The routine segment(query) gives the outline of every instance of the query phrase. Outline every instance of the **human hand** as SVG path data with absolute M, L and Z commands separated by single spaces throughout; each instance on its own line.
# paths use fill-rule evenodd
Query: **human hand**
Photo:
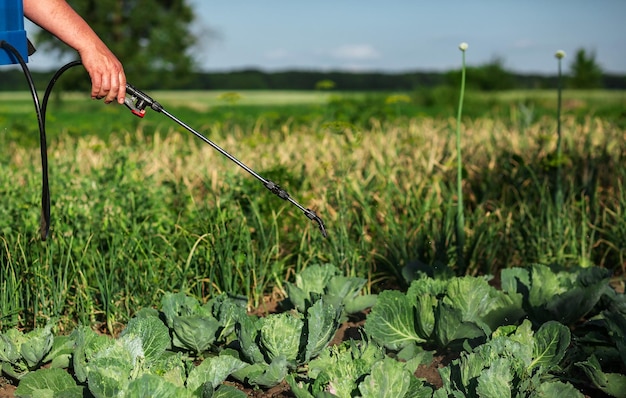
M 108 48 L 104 44 L 100 45 L 99 44 L 79 51 L 82 62 L 90 77 L 92 84 L 91 95 L 92 99 L 103 99 L 106 104 L 110 103 L 116 99 L 119 104 L 124 104 L 126 88 L 126 79 L 122 64 Z

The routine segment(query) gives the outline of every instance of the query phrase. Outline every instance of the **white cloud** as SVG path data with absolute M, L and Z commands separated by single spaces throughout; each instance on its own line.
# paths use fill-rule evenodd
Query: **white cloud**
M 331 51 L 331 55 L 336 58 L 343 59 L 358 60 L 362 60 L 379 58 L 380 56 L 379 52 L 372 46 L 367 44 L 355 44 L 351 45 L 345 45 L 337 48 Z
M 368 65 L 357 64 L 353 63 L 349 63 L 349 64 L 340 65 L 340 69 L 344 71 L 352 72 L 356 73 L 370 71 L 371 67 Z
M 532 40 L 524 38 L 525 39 L 520 39 L 518 40 L 513 43 L 513 47 L 519 49 L 524 49 L 533 47 L 535 44 Z
M 289 52 L 285 49 L 281 48 L 277 48 L 269 51 L 264 54 L 265 58 L 270 59 L 276 60 L 279 59 L 283 59 L 288 58 L 289 54 Z

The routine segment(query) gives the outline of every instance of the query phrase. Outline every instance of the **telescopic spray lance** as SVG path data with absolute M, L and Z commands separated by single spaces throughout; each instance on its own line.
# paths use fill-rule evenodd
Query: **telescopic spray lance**
M 81 65 L 81 61 L 73 61 L 60 68 L 50 80 L 41 104 L 30 72 L 27 66 L 28 56 L 34 52 L 34 48 L 27 39 L 23 23 L 23 9 L 22 0 L 1 0 L 0 6 L 0 65 L 20 64 L 25 75 L 33 98 L 39 126 L 42 167 L 42 208 L 40 232 L 42 240 L 46 240 L 50 226 L 50 198 L 48 176 L 47 148 L 45 126 L 46 111 L 48 99 L 56 82 L 65 71 L 74 66 Z M 315 212 L 302 206 L 277 184 L 262 177 L 226 151 L 164 109 L 164 107 L 147 95 L 128 83 L 126 87 L 128 95 L 125 100 L 125 104 L 135 115 L 144 118 L 147 106 L 157 112 L 162 113 L 208 144 L 256 178 L 268 189 L 283 200 L 287 200 L 298 208 L 310 219 L 316 222 L 323 236 L 327 237 L 327 233 L 322 220 Z
M 130 109 L 132 113 L 141 118 L 145 116 L 148 107 L 157 112 L 162 113 L 181 126 L 212 147 L 260 181 L 269 190 L 280 198 L 289 202 L 294 205 L 303 212 L 306 217 L 316 222 L 323 236 L 326 237 L 327 233 L 322 220 L 315 212 L 307 208 L 305 208 L 296 201 L 282 188 L 278 184 L 264 178 L 222 148 L 188 125 L 167 111 L 163 106 L 146 94 L 130 84 L 126 84 L 126 91 L 128 95 L 125 100 L 125 105 Z

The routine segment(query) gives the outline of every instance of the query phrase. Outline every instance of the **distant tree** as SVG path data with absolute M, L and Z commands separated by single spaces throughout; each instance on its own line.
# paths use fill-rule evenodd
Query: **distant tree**
M 322 90 L 322 91 L 335 89 L 334 88 L 336 87 L 336 83 L 333 81 L 328 79 L 324 79 L 317 82 L 316 81 L 315 88 L 317 90 Z
M 596 60 L 595 52 L 588 52 L 583 48 L 577 50 L 574 59 L 570 65 L 571 74 L 570 79 L 570 84 L 572 88 L 585 89 L 600 88 L 603 84 L 603 73 L 599 65 Z
M 473 89 L 484 91 L 508 90 L 514 88 L 516 84 L 514 75 L 505 69 L 503 59 L 499 57 L 495 57 L 488 63 L 479 66 L 467 67 L 467 86 Z M 458 87 L 460 84 L 460 72 L 456 70 L 447 73 L 448 79 L 448 84 L 453 87 Z
M 501 90 L 508 90 L 515 87 L 515 81 L 512 73 L 507 70 L 504 65 L 504 59 L 499 57 L 495 57 L 488 63 L 477 68 L 477 70 L 481 79 L 481 89 L 486 91 Z
M 68 0 L 70 4 L 89 24 L 118 57 L 123 64 L 129 81 L 143 88 L 157 87 L 166 88 L 180 85 L 189 78 L 194 67 L 193 57 L 190 51 L 197 40 L 189 30 L 194 17 L 193 11 L 186 0 Z M 38 44 L 44 50 L 52 50 L 63 56 L 74 51 L 43 30 L 37 37 Z

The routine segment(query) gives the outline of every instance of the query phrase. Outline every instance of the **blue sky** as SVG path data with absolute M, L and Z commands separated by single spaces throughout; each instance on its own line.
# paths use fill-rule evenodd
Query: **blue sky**
M 265 70 L 312 69 L 372 70 L 393 72 L 411 70 L 443 70 L 459 67 L 460 61 L 459 42 L 468 42 L 467 63 L 476 65 L 488 62 L 496 57 L 502 58 L 507 69 L 522 72 L 554 73 L 556 67 L 555 52 L 562 48 L 568 55 L 565 60 L 566 67 L 579 47 L 595 51 L 597 60 L 605 71 L 626 73 L 626 0 L 533 0 L 519 1 L 499 0 L 465 1 L 455 0 L 427 1 L 391 0 L 385 1 L 359 0 L 262 0 L 226 0 L 220 1 L 190 0 L 198 19 L 195 29 L 202 38 L 197 53 L 202 70 L 228 70 L 252 67 Z
M 626 73 L 626 0 L 439 0 L 389 0 L 385 1 L 359 0 L 188 0 L 196 12 L 197 20 L 192 30 L 201 38 L 195 51 L 200 69 L 207 71 L 223 71 L 246 68 L 257 68 L 269 71 L 293 69 L 397 72 L 419 70 L 446 70 L 459 67 L 461 57 L 457 44 L 468 42 L 467 61 L 469 65 L 480 65 L 499 57 L 504 61 L 505 68 L 518 72 L 553 74 L 557 68 L 554 53 L 563 49 L 568 56 L 564 61 L 567 69 L 576 50 L 581 47 L 595 52 L 598 63 L 607 72 Z M 34 69 L 48 69 L 61 66 L 66 60 L 60 61 L 40 51 L 31 59 L 30 66 Z M 26 23 L 27 30 L 34 29 L 32 24 Z

